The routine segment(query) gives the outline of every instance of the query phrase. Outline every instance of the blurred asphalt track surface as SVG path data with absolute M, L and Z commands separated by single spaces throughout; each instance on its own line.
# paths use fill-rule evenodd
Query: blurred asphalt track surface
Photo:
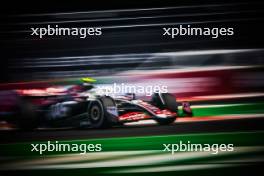
M 177 123 L 177 119 L 174 124 L 166 126 L 161 126 L 154 123 L 143 124 L 128 125 L 120 127 L 116 127 L 109 129 L 74 129 L 70 128 L 52 129 L 41 129 L 33 131 L 28 131 L 28 132 L 16 130 L 4 130 L 0 131 L 0 143 L 6 143 L 23 142 L 34 141 L 57 140 L 89 139 L 96 138 L 128 137 L 129 136 L 143 136 L 162 135 L 179 134 L 202 133 L 226 132 L 245 131 L 253 131 L 264 130 L 264 118 L 259 117 L 257 118 L 247 118 L 223 120 L 201 121 L 197 121 L 181 122 Z

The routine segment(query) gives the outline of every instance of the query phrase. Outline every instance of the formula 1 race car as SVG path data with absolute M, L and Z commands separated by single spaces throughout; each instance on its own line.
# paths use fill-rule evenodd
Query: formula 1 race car
M 50 127 L 81 127 L 104 128 L 123 124 L 127 122 L 132 122 L 141 120 L 152 119 L 156 120 L 159 124 L 164 125 L 173 123 L 178 115 L 178 104 L 175 97 L 171 94 L 167 93 L 154 93 L 152 96 L 150 101 L 144 101 L 136 98 L 135 94 L 131 93 L 120 96 L 121 95 L 116 96 L 98 95 L 96 92 L 96 87 L 90 84 L 82 84 L 82 85 L 64 86 L 63 89 L 58 87 L 47 87 L 39 89 L 30 89 L 10 90 L 0 91 L 0 121 L 3 120 L 9 123 L 15 124 L 18 128 L 27 130 L 34 129 L 41 126 Z M 188 102 L 182 102 L 183 112 L 188 116 L 192 116 L 192 111 Z

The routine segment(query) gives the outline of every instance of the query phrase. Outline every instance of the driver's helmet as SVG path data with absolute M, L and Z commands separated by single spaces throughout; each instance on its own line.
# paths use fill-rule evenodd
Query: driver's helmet
M 92 78 L 86 77 L 85 78 L 81 78 L 81 82 L 83 82 L 81 84 L 84 90 L 85 92 L 85 90 L 89 90 L 93 88 L 94 86 L 91 84 L 94 82 L 96 82 L 96 80 Z
M 95 79 L 89 78 L 85 77 L 87 78 L 81 78 L 81 82 L 77 84 L 70 87 L 68 91 L 70 92 L 68 93 L 79 93 L 89 90 L 93 88 L 93 85 L 91 83 L 96 81 Z

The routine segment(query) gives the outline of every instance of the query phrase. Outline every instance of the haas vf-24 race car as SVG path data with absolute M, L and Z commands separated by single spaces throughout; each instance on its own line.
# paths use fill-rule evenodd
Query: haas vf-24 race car
M 0 121 L 5 121 L 12 124 L 21 129 L 33 129 L 39 127 L 81 127 L 104 128 L 123 124 L 127 122 L 133 122 L 141 120 L 153 119 L 162 125 L 173 123 L 179 115 L 178 108 L 178 104 L 175 97 L 171 94 L 167 93 L 154 93 L 152 96 L 150 101 L 145 101 L 136 98 L 135 94 L 128 94 L 121 96 L 116 96 L 98 95 L 96 92 L 96 87 L 90 84 L 91 85 L 77 85 L 65 87 L 61 90 L 57 87 L 56 88 L 48 87 L 39 89 L 11 90 L 0 91 Z M 192 111 L 188 102 L 183 102 L 181 114 L 192 116 Z

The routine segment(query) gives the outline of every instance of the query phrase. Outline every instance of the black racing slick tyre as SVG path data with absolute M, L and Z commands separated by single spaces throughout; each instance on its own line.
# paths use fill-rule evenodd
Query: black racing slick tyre
M 112 126 L 114 121 L 113 119 L 114 117 L 106 110 L 110 107 L 116 107 L 115 101 L 110 97 L 106 96 L 104 96 L 90 102 L 88 106 L 88 117 L 92 128 L 108 128 Z
M 17 125 L 19 129 L 29 131 L 34 129 L 38 127 L 39 123 L 39 120 L 37 112 L 37 108 L 31 103 L 27 101 L 24 101 L 22 100 L 19 105 L 18 110 L 18 118 Z
M 161 109 L 167 109 L 173 112 L 178 112 L 178 105 L 176 101 L 176 99 L 172 94 L 166 93 L 156 93 L 152 95 L 151 105 L 152 104 L 157 107 Z M 176 117 L 173 117 L 169 118 L 156 118 L 155 120 L 161 125 L 165 125 L 172 124 L 176 119 Z
M 152 95 L 151 104 L 152 104 L 157 107 L 161 109 L 167 109 L 173 112 L 178 112 L 178 103 L 176 101 L 176 97 L 169 93 L 155 93 Z

